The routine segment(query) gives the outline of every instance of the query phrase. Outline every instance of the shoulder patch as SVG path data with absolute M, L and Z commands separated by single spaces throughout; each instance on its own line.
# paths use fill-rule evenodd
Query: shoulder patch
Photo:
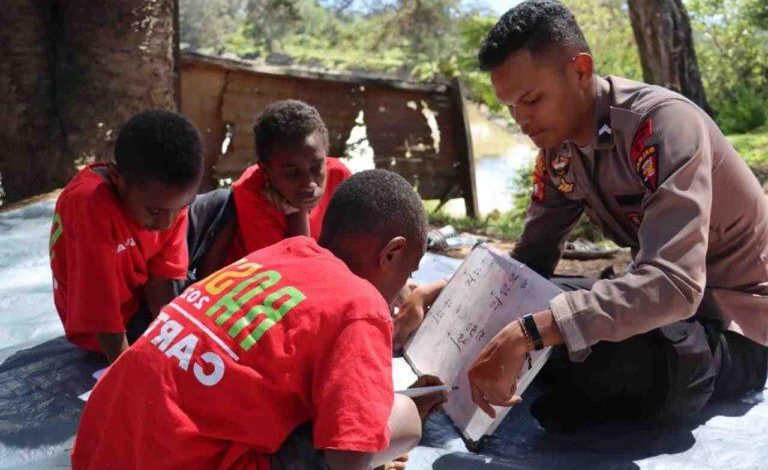
M 547 170 L 545 160 L 545 153 L 541 150 L 538 154 L 532 175 L 533 183 L 532 199 L 538 202 L 543 202 L 545 194 L 545 181 L 547 177 Z
M 646 187 L 652 191 L 656 189 L 658 184 L 658 144 L 649 145 L 645 142 L 653 133 L 653 126 L 652 119 L 649 118 L 641 124 L 635 136 L 630 151 L 630 162 Z

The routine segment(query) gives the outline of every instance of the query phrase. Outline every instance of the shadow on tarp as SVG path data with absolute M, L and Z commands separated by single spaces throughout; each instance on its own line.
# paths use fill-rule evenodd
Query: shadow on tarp
M 635 423 L 589 426 L 570 433 L 552 433 L 541 429 L 530 413 L 530 404 L 542 391 L 541 385 L 534 381 L 522 404 L 511 411 L 493 435 L 486 438 L 474 449 L 477 453 L 455 452 L 440 456 L 432 464 L 433 470 L 530 469 L 547 469 L 556 468 L 560 470 L 603 469 L 627 470 L 641 468 L 634 462 L 658 456 L 680 454 L 692 448 L 696 442 L 694 430 L 716 416 L 739 417 L 746 415 L 752 408 L 762 402 L 762 392 L 738 401 L 715 402 L 708 405 L 699 413 L 689 420 L 673 424 L 653 423 Z M 421 446 L 443 448 L 460 434 L 445 413 L 438 413 L 430 417 L 425 426 Z
M 33 448 L 58 444 L 74 436 L 84 403 L 78 396 L 91 389 L 95 383 L 92 373 L 106 366 L 106 361 L 97 354 L 84 351 L 71 344 L 63 336 L 27 349 L 18 351 L 0 365 L 0 445 L 8 447 Z

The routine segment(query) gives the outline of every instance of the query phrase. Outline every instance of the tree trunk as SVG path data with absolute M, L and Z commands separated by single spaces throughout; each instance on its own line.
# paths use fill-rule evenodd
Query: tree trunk
M 0 172 L 7 199 L 13 201 L 64 185 L 76 170 L 76 165 L 95 160 L 106 160 L 112 157 L 113 143 L 120 125 L 133 114 L 145 109 L 155 108 L 175 110 L 177 81 L 175 28 L 176 0 L 113 0 L 105 3 L 86 0 L 12 0 L 0 10 L 0 43 L 5 45 L 5 58 L 0 63 L 0 105 L 4 111 L 0 115 Z
M 628 0 L 630 19 L 638 47 L 645 82 L 660 85 L 680 93 L 693 101 L 709 114 L 713 114 L 706 98 L 700 75 L 693 42 L 689 18 L 681 0 Z

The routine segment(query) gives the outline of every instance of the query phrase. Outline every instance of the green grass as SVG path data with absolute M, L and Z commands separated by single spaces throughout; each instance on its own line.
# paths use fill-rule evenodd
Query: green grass
M 732 143 L 737 151 L 746 162 L 764 186 L 768 183 L 768 125 L 763 126 L 748 133 L 728 135 L 727 137 Z
M 496 238 L 508 240 L 514 240 L 522 233 L 523 217 L 516 217 L 512 211 L 504 213 L 495 212 L 487 216 L 479 218 L 461 217 L 452 216 L 441 211 L 436 212 L 429 212 L 429 224 L 439 227 L 447 225 L 452 225 L 459 232 L 464 231 Z

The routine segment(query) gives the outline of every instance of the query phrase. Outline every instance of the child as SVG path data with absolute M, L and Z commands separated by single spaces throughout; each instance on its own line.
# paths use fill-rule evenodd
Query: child
M 187 265 L 186 234 L 187 221 L 186 208 L 194 198 L 202 176 L 202 153 L 199 133 L 187 119 L 177 114 L 164 111 L 147 111 L 134 116 L 121 130 L 115 144 L 115 163 L 94 163 L 81 170 L 64 189 L 57 201 L 50 239 L 50 253 L 55 305 L 63 324 L 67 338 L 80 348 L 103 353 L 111 364 L 145 328 L 161 307 L 173 299 L 172 279 L 185 278 Z
M 203 247 L 201 237 L 211 236 L 208 219 L 214 218 L 230 196 L 226 191 L 215 191 L 199 198 L 191 210 L 190 245 L 193 269 L 197 268 L 196 277 L 200 278 L 241 257 L 291 236 L 306 235 L 319 240 L 324 215 L 336 187 L 350 176 L 350 171 L 336 158 L 327 157 L 329 142 L 327 129 L 316 109 L 300 100 L 286 100 L 271 104 L 262 111 L 253 127 L 258 163 L 246 169 L 242 176 L 233 184 L 231 191 L 234 207 L 214 229 L 215 238 Z
M 162 310 L 148 330 L 98 382 L 84 410 L 72 457 L 73 469 L 253 468 L 278 470 L 290 468 L 366 469 L 393 459 L 417 444 L 420 434 L 419 413 L 410 398 L 393 393 L 391 361 L 393 327 L 388 306 L 417 266 L 426 248 L 426 215 L 419 197 L 402 177 L 384 170 L 368 170 L 351 177 L 339 187 L 328 208 L 319 243 L 309 237 L 293 237 L 253 253 L 193 285 Z

